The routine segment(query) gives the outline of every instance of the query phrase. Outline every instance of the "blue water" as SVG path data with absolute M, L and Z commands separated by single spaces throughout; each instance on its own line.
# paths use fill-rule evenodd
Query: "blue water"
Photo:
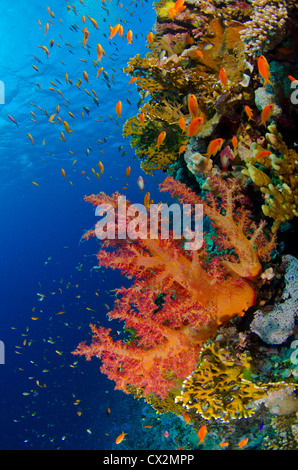
M 77 0 L 72 0 L 77 12 L 67 10 L 68 2 L 59 0 L 44 2 L 37 0 L 0 0 L 0 69 L 5 88 L 5 104 L 0 106 L 0 198 L 1 218 L 0 251 L 1 273 L 0 291 L 1 305 L 0 339 L 5 344 L 5 364 L 0 366 L 0 449 L 112 449 L 117 436 L 123 430 L 128 433 L 129 447 L 134 449 L 134 434 L 140 425 L 144 405 L 126 394 L 112 390 L 115 385 L 99 372 L 100 361 L 94 359 L 90 362 L 71 354 L 79 342 L 90 339 L 89 323 L 98 321 L 107 326 L 106 304 L 112 308 L 114 299 L 110 291 L 128 281 L 115 272 L 95 270 L 98 245 L 95 240 L 79 243 L 83 233 L 95 224 L 94 208 L 83 200 L 84 195 L 104 191 L 110 195 L 126 183 L 125 170 L 129 164 L 132 168 L 126 196 L 134 202 L 144 202 L 136 182 L 141 174 L 154 200 L 158 199 L 158 182 L 163 181 L 163 175 L 158 173 L 151 178 L 143 173 L 128 140 L 122 137 L 122 126 L 127 119 L 137 113 L 139 96 L 135 84 L 128 85 L 129 77 L 121 73 L 131 56 L 147 54 L 146 36 L 153 27 L 155 16 L 151 1 L 122 1 L 122 10 L 117 0 L 107 1 L 85 0 L 86 7 Z M 61 105 L 59 115 L 68 122 L 73 132 L 65 137 L 66 143 L 59 139 L 62 126 L 49 123 L 45 111 L 53 115 L 57 105 Z M 134 34 L 133 46 L 118 36 L 109 42 L 109 23 L 114 27 L 119 17 L 124 27 L 124 37 L 130 28 Z M 111 89 L 101 75 L 95 79 L 96 43 L 101 44 L 107 54 L 100 63 L 110 76 Z M 82 44 L 84 26 L 88 27 L 90 52 Z M 115 106 L 119 99 L 123 104 L 122 119 L 116 120 Z M 98 170 L 98 160 L 104 163 L 104 173 L 97 179 L 90 169 Z M 95 90 L 98 96 L 99 107 L 83 89 Z M 64 95 L 49 90 L 52 80 Z M 100 30 L 93 27 L 87 15 L 96 19 Z M 45 23 L 54 21 L 45 37 L 44 33 Z M 42 49 L 36 46 L 47 46 L 50 52 L 49 59 Z M 82 76 L 84 69 L 88 74 L 90 84 L 86 83 Z M 73 82 L 72 88 L 65 80 L 65 72 Z M 47 4 L 56 16 L 52 19 L 46 8 Z M 80 91 L 75 85 L 80 76 L 82 80 Z M 91 110 L 82 117 L 83 106 Z M 78 24 L 77 33 L 68 27 Z M 8 117 L 8 113 L 17 121 L 18 127 Z M 29 141 L 28 132 L 33 136 L 34 145 Z M 61 167 L 65 170 L 66 178 L 61 177 Z M 107 324 L 116 331 L 119 325 Z M 52 49 L 49 44 L 52 38 L 55 42 Z M 86 15 L 86 25 L 82 21 L 82 15 Z

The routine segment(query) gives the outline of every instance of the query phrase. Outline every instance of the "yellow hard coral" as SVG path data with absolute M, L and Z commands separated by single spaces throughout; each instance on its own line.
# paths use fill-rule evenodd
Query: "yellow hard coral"
M 211 418 L 225 422 L 235 419 L 251 417 L 255 412 L 256 408 L 253 401 L 266 395 L 268 388 L 277 389 L 281 386 L 285 385 L 284 383 L 268 384 L 255 383 L 245 378 L 249 373 L 251 358 L 244 353 L 233 353 L 229 350 L 222 347 L 216 342 L 210 340 L 205 345 L 201 352 L 200 358 L 197 369 L 183 382 L 181 395 L 175 398 L 176 403 L 180 404 L 189 411 L 193 410 L 205 419 L 210 420 Z
M 267 148 L 271 150 L 271 154 L 265 157 L 257 158 L 258 151 L 263 149 L 255 144 L 251 144 L 251 153 L 244 158 L 247 168 L 241 172 L 250 177 L 254 184 L 259 187 L 264 196 L 264 203 L 262 206 L 262 210 L 265 216 L 272 218 L 274 221 L 271 229 L 273 233 L 277 232 L 281 224 L 298 216 L 298 154 L 293 149 L 289 149 L 274 125 L 268 127 L 269 133 L 265 134 L 268 143 Z M 259 165 L 256 168 L 255 164 Z

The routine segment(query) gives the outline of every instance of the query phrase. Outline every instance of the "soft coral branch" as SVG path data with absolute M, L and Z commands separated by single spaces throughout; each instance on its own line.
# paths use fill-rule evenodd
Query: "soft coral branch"
M 255 293 L 250 281 L 260 273 L 261 265 L 254 244 L 260 243 L 262 226 L 257 230 L 257 234 L 250 239 L 247 230 L 250 214 L 239 204 L 240 196 L 236 185 L 218 181 L 214 178 L 209 182 L 216 193 L 208 197 L 207 203 L 184 185 L 169 177 L 161 186 L 162 191 L 168 191 L 179 198 L 180 202 L 188 204 L 204 204 L 204 212 L 212 221 L 219 239 L 225 239 L 229 248 L 237 254 L 227 259 L 219 257 L 208 260 L 207 251 L 184 251 L 183 240 L 161 239 L 160 234 L 157 239 L 144 238 L 135 240 L 105 240 L 98 254 L 98 260 L 101 265 L 119 270 L 124 274 L 135 278 L 131 287 L 117 289 L 117 297 L 113 311 L 109 312 L 109 318 L 124 321 L 127 328 L 134 332 L 129 341 L 113 341 L 109 330 L 101 327 L 92 326 L 93 338 L 91 344 L 81 343 L 74 354 L 85 355 L 89 361 L 93 355 L 102 360 L 101 371 L 116 382 L 116 388 L 128 392 L 128 386 L 141 387 L 145 396 L 153 392 L 162 398 L 195 368 L 201 344 L 212 334 L 220 324 L 237 315 L 243 315 L 244 311 L 255 302 Z M 104 193 L 86 198 L 95 205 L 109 202 L 116 210 L 118 194 L 108 197 Z M 85 239 L 95 234 L 94 230 L 85 234 Z M 116 226 L 118 221 L 116 213 Z

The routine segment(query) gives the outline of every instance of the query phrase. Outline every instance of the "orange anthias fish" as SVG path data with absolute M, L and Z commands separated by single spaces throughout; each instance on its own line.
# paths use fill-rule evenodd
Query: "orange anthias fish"
M 172 18 L 183 11 L 186 7 L 184 5 L 184 0 L 177 0 L 174 5 L 175 6 L 171 8 L 170 7 L 168 11 L 171 18 Z
M 294 76 L 288 75 L 289 80 L 290 80 L 293 82 L 298 80 L 293 77 Z
M 195 117 L 190 123 L 187 133 L 190 137 L 195 136 L 197 135 L 201 127 L 203 122 L 203 118 L 201 117 Z
M 225 447 L 229 446 L 229 443 L 227 442 L 223 442 L 219 444 L 221 448 L 222 446 L 222 448 Z
M 100 160 L 98 163 L 99 168 L 100 168 L 102 174 L 104 171 L 104 166 L 102 162 Z
M 207 429 L 205 425 L 203 425 L 199 430 L 197 434 L 199 439 L 200 439 L 200 440 L 198 444 L 198 445 L 202 443 L 205 445 L 204 440 L 207 433 Z
M 268 156 L 273 152 L 266 150 L 262 150 L 258 152 L 256 156 L 256 158 L 261 158 L 267 156 Z
M 274 104 L 269 104 L 262 110 L 261 117 L 261 121 L 259 125 L 264 125 L 266 128 L 265 124 L 267 120 L 271 117 L 274 111 Z
M 118 101 L 116 105 L 116 112 L 119 118 L 121 116 L 122 106 L 122 102 L 120 101 Z
M 34 145 L 34 141 L 30 133 L 27 134 L 29 138 L 31 141 L 32 145 Z
M 131 167 L 129 165 L 126 169 L 126 177 L 129 177 L 131 171 Z
M 227 84 L 227 77 L 226 70 L 223 68 L 221 68 L 219 74 L 220 80 L 223 86 L 226 86 Z
M 88 75 L 86 71 L 83 71 L 83 75 L 84 79 L 88 82 L 86 83 L 89 83 L 89 80 Z
M 184 144 L 180 146 L 179 151 L 179 155 L 184 152 L 185 148 L 186 150 L 186 145 Z
M 236 149 L 238 144 L 237 137 L 235 136 L 233 136 L 232 141 L 233 147 L 235 151 Z
M 116 438 L 115 442 L 117 445 L 121 443 L 123 440 L 127 440 L 125 438 L 125 435 L 127 435 L 127 433 L 124 433 L 122 430 L 122 433 Z
M 222 138 L 217 138 L 219 139 L 215 139 L 210 142 L 207 149 L 207 157 L 209 158 L 214 155 L 220 150 L 222 146 L 224 141 Z
M 248 440 L 248 438 L 245 438 L 238 443 L 238 447 L 241 449 L 247 444 Z
M 150 197 L 150 192 L 148 192 L 145 194 L 144 201 L 144 205 L 146 209 L 149 209 Z
M 157 141 L 157 146 L 159 149 L 159 147 L 163 142 L 166 136 L 166 131 L 162 131 L 159 135 Z
M 271 75 L 270 72 L 270 68 L 268 63 L 266 59 L 262 54 L 258 59 L 258 67 L 259 73 L 264 80 L 264 85 L 265 87 L 268 83 L 269 84 L 272 86 L 273 86 L 272 82 L 269 79 Z
M 62 167 L 61 172 L 62 175 L 65 179 L 66 176 L 65 171 Z
M 252 111 L 250 107 L 246 105 L 244 108 L 245 111 L 247 115 L 249 120 L 253 119 L 252 118 Z
M 98 61 L 101 61 L 101 59 L 104 54 L 105 57 L 105 53 L 101 45 L 99 44 L 97 44 L 97 53 Z
M 180 117 L 179 122 L 179 126 L 184 132 L 185 130 L 185 121 L 183 117 Z
M 191 115 L 193 119 L 198 116 L 199 112 L 199 108 L 196 96 L 193 94 L 192 93 L 189 97 L 188 102 L 188 106 L 189 112 Z
M 153 41 L 154 36 L 153 34 L 151 30 L 147 36 L 147 41 L 150 45 Z
M 129 30 L 126 36 L 126 37 L 128 41 L 128 43 L 132 45 L 132 41 L 133 35 L 132 30 Z
M 183 417 L 185 421 L 185 423 L 189 425 L 190 423 L 190 416 L 185 412 L 183 415 Z

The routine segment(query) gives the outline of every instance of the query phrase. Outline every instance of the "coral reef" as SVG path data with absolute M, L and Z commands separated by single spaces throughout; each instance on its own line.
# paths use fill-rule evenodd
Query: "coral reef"
M 91 324 L 93 336 L 91 344 L 81 343 L 73 354 L 84 355 L 88 361 L 95 356 L 101 360 L 101 371 L 116 383 L 116 388 L 144 401 L 161 417 L 174 414 L 184 421 L 186 412 L 193 431 L 198 431 L 207 419 L 213 435 L 228 435 L 235 449 L 249 437 L 251 448 L 297 448 L 297 381 L 296 342 L 289 338 L 297 336 L 297 254 L 295 232 L 298 213 L 298 163 L 296 129 L 298 108 L 291 96 L 291 84 L 298 76 L 296 47 L 298 14 L 297 0 L 226 0 L 160 0 L 153 4 L 158 18 L 145 57 L 137 55 L 129 60 L 125 72 L 134 78 L 140 95 L 138 115 L 130 117 L 122 129 L 140 161 L 141 167 L 148 175 L 159 169 L 168 175 L 160 188 L 192 209 L 193 222 L 204 219 L 204 245 L 192 250 L 188 248 L 191 229 L 177 238 L 170 229 L 168 239 L 161 236 L 161 222 L 157 222 L 158 234 L 152 238 L 148 223 L 151 207 L 134 219 L 133 205 L 126 201 L 126 216 L 121 215 L 117 205 L 121 196 L 117 193 L 110 197 L 102 193 L 85 198 L 95 206 L 107 203 L 114 215 L 117 233 L 126 234 L 120 238 L 104 239 L 97 257 L 100 265 L 118 270 L 132 281 L 131 287 L 117 289 L 114 309 L 108 313 L 109 320 L 122 321 L 125 326 L 121 339 L 114 340 L 111 329 Z M 189 440 L 185 436 L 186 449 L 198 446 L 196 433 L 189 431 Z M 84 235 L 85 240 L 96 235 L 95 228 Z M 203 207 L 203 216 L 195 211 L 192 205 Z M 249 433 L 245 423 L 247 418 L 253 421 Z M 167 223 L 173 222 L 174 212 L 171 219 L 167 212 Z M 162 212 L 165 206 L 160 203 L 157 210 Z

